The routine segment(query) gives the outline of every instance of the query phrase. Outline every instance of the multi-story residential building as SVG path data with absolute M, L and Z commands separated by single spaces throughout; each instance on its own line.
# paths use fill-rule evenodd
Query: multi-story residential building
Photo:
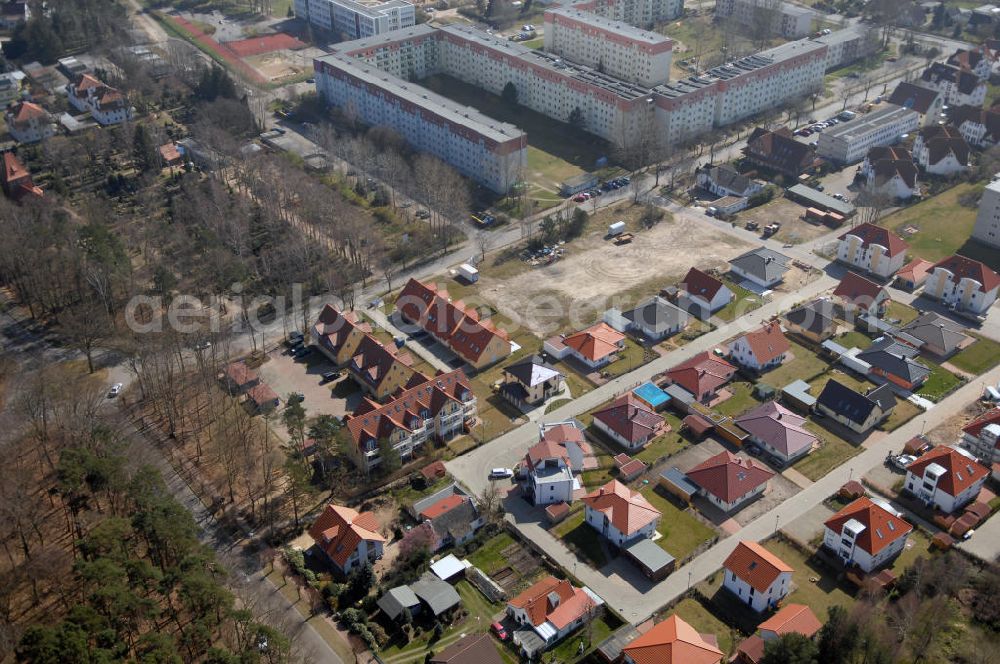
M 635 26 L 650 28 L 656 23 L 680 17 L 683 13 L 683 0 L 583 0 L 572 5 L 577 9 L 592 12 L 599 16 L 623 22 Z
M 743 153 L 751 163 L 794 178 L 816 166 L 817 161 L 814 149 L 810 146 L 795 139 L 793 132 L 784 126 L 772 130 L 757 126 L 748 138 Z
M 987 88 L 987 82 L 971 71 L 965 70 L 959 67 L 939 62 L 933 62 L 923 73 L 920 80 L 922 85 L 940 91 L 944 97 L 946 105 L 953 106 L 969 105 L 980 107 L 985 103 Z
M 969 49 L 958 49 L 947 59 L 946 64 L 970 71 L 981 79 L 989 79 L 994 70 L 1000 65 L 1000 60 L 996 51 L 991 48 L 986 43 Z
M 513 642 L 527 658 L 532 659 L 595 617 L 598 609 L 605 602 L 587 587 L 576 588 L 568 580 L 560 580 L 550 575 L 545 577 L 509 601 L 506 607 L 506 612 L 516 625 L 531 631 L 534 638 L 522 639 L 518 629 L 514 631 Z
M 920 86 L 910 82 L 904 81 L 899 83 L 889 98 L 889 103 L 916 111 L 920 117 L 920 123 L 921 127 L 936 126 L 940 119 L 945 103 L 943 95 L 935 89 Z
M 19 71 L 0 73 L 0 105 L 5 107 L 21 98 L 22 94 L 22 81 L 26 77 L 24 73 Z
M 743 603 L 758 613 L 775 607 L 791 590 L 793 568 L 758 543 L 744 540 L 740 541 L 723 564 L 723 587 L 733 594 Z
M 989 246 L 1000 248 L 1000 177 L 995 176 L 993 180 L 984 189 L 979 203 L 976 221 L 971 235 L 972 239 Z
M 924 286 L 923 293 L 927 296 L 941 301 L 952 309 L 984 315 L 996 300 L 1000 283 L 1000 276 L 981 262 L 956 254 L 936 263 L 930 273 Z
M 355 311 L 341 312 L 328 303 L 324 307 L 311 331 L 311 339 L 313 344 L 338 367 L 346 366 L 350 361 L 359 345 L 366 335 L 371 334 L 371 326 L 360 318 Z
M 899 141 L 902 135 L 916 130 L 919 125 L 919 115 L 916 111 L 891 104 L 887 104 L 884 108 L 868 113 L 848 122 L 829 128 L 820 134 L 816 152 L 823 157 L 840 164 L 851 164 L 862 160 L 871 148 L 892 145 Z
M 814 15 L 813 11 L 790 3 L 773 0 L 722 0 L 716 3 L 715 10 L 716 17 L 729 18 L 748 28 L 767 28 L 773 34 L 782 36 L 788 39 L 797 39 L 809 34 Z
M 961 443 L 979 459 L 989 465 L 1000 463 L 1000 407 L 996 407 L 979 416 L 963 427 Z
M 83 73 L 73 81 L 66 85 L 68 99 L 72 106 L 80 111 L 89 113 L 94 120 L 104 126 L 112 125 L 131 120 L 134 116 L 135 109 L 130 105 L 126 96 L 118 90 L 109 86 L 87 73 Z
M 405 462 L 429 439 L 448 440 L 463 432 L 468 425 L 475 420 L 477 412 L 477 399 L 464 372 L 460 369 L 428 379 L 414 381 L 384 404 L 379 404 L 366 399 L 347 419 L 346 425 L 353 442 L 346 452 L 359 468 L 368 472 L 381 464 L 381 444 L 386 440 Z
M 987 109 L 970 106 L 959 106 L 950 109 L 948 115 L 949 122 L 958 128 L 963 138 L 971 145 L 981 148 L 988 148 L 1000 143 L 1000 109 L 993 108 Z
M 344 576 L 369 563 L 373 563 L 382 557 L 384 544 L 387 540 L 379 532 L 380 526 L 373 512 L 360 512 L 344 506 L 328 504 L 323 512 L 309 529 L 309 534 L 317 547 L 331 564 Z
M 655 535 L 661 514 L 641 493 L 630 489 L 616 480 L 610 482 L 583 497 L 582 501 L 585 505 L 585 521 L 612 545 L 622 548 L 640 538 L 650 538 Z
M 923 502 L 947 514 L 955 512 L 974 500 L 978 495 L 990 473 L 988 469 L 979 463 L 968 450 L 940 445 L 927 451 L 907 467 L 904 489 Z
M 816 37 L 815 41 L 827 46 L 826 57 L 826 72 L 844 66 L 873 54 L 881 48 L 881 35 L 879 30 L 868 25 L 858 23 L 849 27 L 834 31 L 829 34 Z
M 909 245 L 901 238 L 889 230 L 871 223 L 865 222 L 842 234 L 838 239 L 837 260 L 875 275 L 883 279 L 888 279 L 903 267 Z
M 903 550 L 908 535 L 913 527 L 884 501 L 876 501 L 862 496 L 839 511 L 825 522 L 823 545 L 838 556 L 846 566 L 855 565 L 867 574 L 889 562 Z
M 55 134 L 55 126 L 49 113 L 39 105 L 26 101 L 21 101 L 11 105 L 5 112 L 6 125 L 12 138 L 19 143 L 35 143 L 50 137 Z
M 869 149 L 861 168 L 861 175 L 866 179 L 866 187 L 869 192 L 881 194 L 891 201 L 908 200 L 918 193 L 917 169 L 910 151 L 901 147 L 891 147 L 880 146 Z
M 536 407 L 555 395 L 561 393 L 565 376 L 535 354 L 505 367 L 503 371 L 503 383 L 500 387 L 499 394 L 519 407 Z
M 783 362 L 790 348 L 790 344 L 784 335 L 780 325 L 776 322 L 770 322 L 760 328 L 743 334 L 729 345 L 729 352 L 732 359 L 742 367 L 758 372 L 762 372 L 778 366 Z
M 570 61 L 586 65 L 620 79 L 652 87 L 669 81 L 672 50 L 672 40 L 664 35 L 634 27 L 624 22 L 608 18 L 570 6 L 545 10 L 544 18 L 544 46 L 546 51 L 563 57 Z
M 916 138 L 913 147 L 913 158 L 926 173 L 948 177 L 956 175 L 968 170 L 969 166 L 970 148 L 960 131 L 952 127 L 941 125 L 933 125 L 921 129 Z
M 293 8 L 296 16 L 321 29 L 336 33 L 343 39 L 348 40 L 383 34 L 387 32 L 412 26 L 415 22 L 415 8 L 411 3 L 404 0 L 294 0 Z
M 540 442 L 529 448 L 524 458 L 524 471 L 527 477 L 524 485 L 525 497 L 533 501 L 534 505 L 547 505 L 560 502 L 567 503 L 572 502 L 574 491 L 579 485 L 574 477 L 569 454 L 567 447 L 543 438 Z

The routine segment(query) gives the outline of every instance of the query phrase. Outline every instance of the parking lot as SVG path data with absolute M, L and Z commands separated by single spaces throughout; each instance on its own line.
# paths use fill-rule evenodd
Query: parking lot
M 314 351 L 301 360 L 296 360 L 282 349 L 268 355 L 268 360 L 259 369 L 262 378 L 281 398 L 284 403 L 289 394 L 295 392 L 301 393 L 304 397 L 303 405 L 310 415 L 326 414 L 342 417 L 353 410 L 360 404 L 362 394 L 345 370 L 341 373 L 341 377 L 327 384 L 322 384 L 322 374 L 336 369 L 319 351 Z

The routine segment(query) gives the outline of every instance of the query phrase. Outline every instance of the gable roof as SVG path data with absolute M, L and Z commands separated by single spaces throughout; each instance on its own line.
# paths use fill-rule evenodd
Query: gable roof
M 847 522 L 854 520 L 862 526 L 862 530 L 855 538 L 855 545 L 873 556 L 900 538 L 905 537 L 912 530 L 912 526 L 898 515 L 867 497 L 861 497 L 843 508 L 827 520 L 824 525 L 835 533 L 840 533 Z
M 922 477 L 926 468 L 934 463 L 944 469 L 944 473 L 939 478 L 936 487 L 954 498 L 987 476 L 990 471 L 979 463 L 965 450 L 946 446 L 937 446 L 926 452 L 908 466 L 906 471 L 918 477 Z
M 503 664 L 503 660 L 489 635 L 485 633 L 468 635 L 431 657 L 430 664 Z
M 741 337 L 746 341 L 757 360 L 762 364 L 766 364 L 790 351 L 790 345 L 783 333 L 779 324 L 773 321 L 757 329 L 746 333 Z
M 633 491 L 616 480 L 612 480 L 605 485 L 586 495 L 582 500 L 587 506 L 607 516 L 611 523 L 624 535 L 630 535 L 640 530 L 658 519 L 662 515 L 640 492 Z
M 689 295 L 700 297 L 705 300 L 710 302 L 715 296 L 724 286 L 721 281 L 692 266 L 682 282 L 681 286 Z
M 746 273 L 751 274 L 765 282 L 770 282 L 779 278 L 791 268 L 787 267 L 791 260 L 786 256 L 768 248 L 762 246 L 744 253 L 729 261 L 730 265 L 737 267 Z
M 920 284 L 926 277 L 928 273 L 933 267 L 933 263 L 921 258 L 916 258 L 907 264 L 896 273 L 897 278 L 908 280 L 916 284 Z
M 1000 112 L 995 107 L 988 109 L 967 105 L 962 105 L 949 109 L 948 120 L 960 128 L 966 123 L 983 125 L 985 131 L 984 138 L 993 143 L 1000 142 Z
M 747 140 L 747 145 L 744 151 L 747 155 L 765 163 L 777 170 L 798 173 L 812 165 L 815 159 L 815 153 L 813 148 L 804 143 L 796 141 L 788 127 L 781 127 L 774 132 L 757 126 Z
M 461 598 L 453 586 L 439 578 L 431 572 L 425 572 L 418 580 L 409 586 L 416 596 L 426 603 L 434 615 L 438 615 L 461 603 Z
M 880 285 L 852 271 L 848 271 L 841 280 L 833 293 L 834 296 L 839 297 L 853 305 L 868 308 L 889 298 L 888 292 Z
M 808 606 L 800 604 L 788 604 L 780 609 L 771 617 L 758 625 L 758 630 L 774 632 L 780 636 L 791 633 L 799 633 L 811 639 L 821 628 L 822 624 L 813 612 Z
M 861 240 L 864 247 L 868 247 L 873 244 L 885 247 L 888 256 L 893 257 L 904 252 L 910 247 L 902 238 L 887 229 L 868 222 L 865 222 L 843 233 L 838 239 L 843 241 L 849 236 L 856 236 Z
M 735 423 L 758 439 L 787 456 L 793 456 L 800 451 L 811 447 L 818 442 L 817 436 L 804 427 L 805 419 L 776 402 L 772 401 L 763 404 L 743 415 L 734 419 Z
M 934 312 L 925 312 L 899 330 L 920 341 L 926 345 L 931 345 L 943 349 L 946 354 L 954 350 L 969 337 L 963 333 L 961 326 L 946 318 Z
M 790 566 L 757 542 L 741 540 L 724 563 L 723 567 L 745 582 L 758 592 L 766 592 L 779 577 L 783 573 L 790 573 L 794 571 Z
M 400 353 L 392 344 L 383 344 L 374 337 L 366 334 L 357 345 L 350 360 L 350 368 L 354 376 L 376 390 L 395 372 L 405 372 L 408 378 L 417 373 L 411 366 L 413 358 L 407 353 Z
M 1000 286 L 1000 276 L 983 263 L 961 255 L 955 254 L 940 261 L 934 265 L 934 269 L 942 268 L 951 272 L 953 276 L 951 280 L 956 283 L 963 278 L 969 278 L 980 283 L 980 291 L 987 293 Z
M 419 598 L 415 595 L 410 587 L 405 585 L 392 588 L 387 591 L 377 600 L 376 604 L 390 619 L 395 620 L 403 613 L 404 609 L 416 607 L 419 603 Z
M 385 538 L 378 532 L 378 522 L 373 512 L 360 512 L 344 506 L 329 504 L 309 529 L 309 534 L 319 548 L 325 552 L 338 566 L 343 567 L 347 560 L 354 552 L 361 541 L 386 542 Z
M 786 321 L 815 334 L 824 335 L 837 325 L 832 301 L 824 298 L 815 300 L 787 312 L 784 317 Z
M 610 429 L 632 443 L 637 443 L 646 439 L 664 424 L 664 418 L 653 410 L 642 400 L 629 392 L 614 400 L 606 407 L 595 412 L 592 417 L 602 422 Z
M 704 393 L 713 391 L 728 382 L 736 372 L 736 367 L 727 361 L 707 351 L 704 351 L 666 371 L 664 376 L 670 381 L 679 385 L 697 397 Z
M 941 62 L 934 62 L 921 74 L 921 81 L 939 85 L 942 81 L 953 83 L 960 93 L 968 95 L 973 93 L 978 86 L 982 83 L 977 75 L 959 67 Z
M 906 108 L 912 109 L 922 115 L 927 114 L 940 94 L 938 91 L 909 82 L 904 81 L 899 83 L 888 100 L 889 103 Z
M 745 460 L 727 451 L 723 451 L 696 466 L 687 473 L 688 478 L 707 492 L 727 503 L 731 503 L 769 481 L 774 473 L 750 459 Z
M 89 90 L 96 90 L 104 87 L 104 83 L 88 73 L 81 73 L 71 85 L 74 96 L 79 97 L 85 96 Z
M 904 148 L 894 147 L 875 147 L 870 150 L 866 159 L 872 170 L 875 186 L 879 187 L 884 185 L 898 176 L 907 187 L 911 189 L 915 188 L 918 170 L 912 159 L 910 152 Z
M 890 337 L 881 337 L 868 348 L 858 353 L 857 358 L 889 374 L 901 377 L 911 383 L 916 383 L 926 378 L 930 373 L 930 369 L 912 359 L 917 354 L 917 350 Z
M 247 395 L 251 402 L 259 406 L 279 400 L 279 396 L 270 386 L 262 382 L 253 386 L 247 391 Z
M 49 116 L 48 112 L 39 105 L 28 101 L 20 101 L 13 104 L 8 108 L 7 113 L 9 115 L 8 122 L 18 126 L 29 123 L 33 119 L 47 120 Z
M 687 623 L 676 615 L 671 615 L 622 649 L 636 664 L 719 664 L 723 656 L 722 651 Z
M 643 330 L 649 330 L 656 333 L 678 326 L 684 326 L 690 318 L 689 314 L 669 301 L 659 296 L 655 296 L 642 302 L 633 309 L 622 314 L 627 319 L 639 326 Z
M 961 165 L 969 165 L 970 148 L 959 131 L 955 128 L 944 125 L 933 125 L 921 129 L 920 134 L 928 152 L 928 161 L 930 165 L 936 164 L 952 153 Z
M 982 429 L 991 424 L 1000 424 L 1000 407 L 994 407 L 974 419 L 962 428 L 963 432 L 967 433 L 972 436 L 977 437 L 981 434 Z
M 530 387 L 535 386 L 562 374 L 537 355 L 531 355 L 519 361 L 504 368 L 504 372 L 511 375 L 521 383 Z
M 704 170 L 707 170 L 709 178 L 717 185 L 738 193 L 744 193 L 752 184 L 751 178 L 741 174 L 734 168 L 726 164 L 716 166 L 709 166 Z
M 224 372 L 225 376 L 235 384 L 239 386 L 242 386 L 259 379 L 257 372 L 252 369 L 243 361 L 238 361 L 228 364 Z
M 625 335 L 619 332 L 606 323 L 600 322 L 586 329 L 565 337 L 562 342 L 566 346 L 572 348 L 580 355 L 591 361 L 598 361 L 613 354 L 619 350 L 618 344 L 625 340 Z
M 557 629 L 562 629 L 597 604 L 584 589 L 576 588 L 567 580 L 560 580 L 550 575 L 537 582 L 514 598 L 508 601 L 509 605 L 525 611 L 532 626 L 536 627 L 550 621 Z
M 884 406 L 894 407 L 895 400 L 890 387 L 887 395 L 879 391 L 884 387 L 888 389 L 888 385 L 883 385 L 866 395 L 855 391 L 842 384 L 835 379 L 830 379 L 817 399 L 817 404 L 822 405 L 853 422 L 860 424 L 867 419 L 876 406 L 882 407 L 883 412 L 887 412 Z

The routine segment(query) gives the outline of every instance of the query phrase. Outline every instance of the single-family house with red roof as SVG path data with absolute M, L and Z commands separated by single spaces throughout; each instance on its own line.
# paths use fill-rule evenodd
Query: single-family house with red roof
M 2 174 L 0 172 L 0 183 L 6 196 L 15 201 L 20 201 L 26 198 L 31 199 L 37 199 L 43 197 L 43 192 L 41 188 L 34 184 L 30 171 L 19 161 L 14 153 L 6 150 L 3 154 Z
M 1000 463 L 1000 407 L 995 407 L 979 416 L 963 427 L 962 445 L 968 449 L 979 459 L 987 464 Z
M 607 406 L 598 410 L 593 413 L 593 423 L 596 428 L 604 433 L 617 443 L 630 450 L 639 449 L 658 436 L 671 430 L 664 417 L 657 413 L 645 402 L 635 396 L 631 391 L 614 400 Z
M 773 608 L 790 592 L 793 569 L 786 563 L 759 543 L 748 541 L 740 541 L 723 565 L 723 587 L 732 593 L 743 603 L 758 613 Z
M 221 377 L 227 388 L 232 395 L 242 394 L 260 382 L 259 375 L 243 361 L 235 361 L 226 366 Z
M 560 580 L 550 575 L 542 579 L 507 602 L 506 612 L 510 618 L 527 633 L 522 635 L 520 628 L 514 632 L 513 641 L 527 658 L 532 658 L 544 651 L 596 616 L 596 609 L 604 604 L 603 600 L 587 588 L 576 588 L 568 580 Z
M 683 292 L 687 298 L 707 312 L 714 312 L 724 307 L 732 301 L 733 293 L 722 281 L 696 268 L 692 267 L 678 287 Z
M 790 349 L 790 345 L 783 332 L 779 323 L 773 321 L 757 329 L 746 333 L 739 337 L 729 345 L 730 355 L 735 362 L 744 368 L 759 372 L 763 372 L 778 366 L 782 363 Z
M 598 369 L 616 360 L 618 356 L 618 352 L 624 349 L 626 336 L 613 328 L 605 322 L 600 322 L 590 327 L 562 338 L 561 343 L 565 350 L 555 354 L 561 359 L 568 356 L 580 362 L 591 369 Z
M 5 118 L 8 131 L 13 139 L 20 143 L 33 143 L 41 141 L 54 135 L 55 131 L 55 125 L 50 114 L 39 105 L 28 101 L 19 101 L 10 105 L 5 112 Z
M 884 314 L 886 304 L 890 299 L 888 292 L 884 287 L 854 272 L 847 272 L 841 280 L 833 293 L 834 297 L 838 300 L 846 312 L 851 313 L 874 315 L 879 317 Z
M 1000 284 L 1000 276 L 981 262 L 956 254 L 936 263 L 930 273 L 924 287 L 923 292 L 927 296 L 941 301 L 952 309 L 983 315 L 996 300 Z
M 699 487 L 703 496 L 711 503 L 725 512 L 731 512 L 764 493 L 774 473 L 751 459 L 744 459 L 724 450 L 691 469 L 686 475 L 689 480 Z
M 616 480 L 612 481 L 581 498 L 585 505 L 585 521 L 611 544 L 620 548 L 640 538 L 652 538 L 656 532 L 661 514 L 641 493 L 630 489 Z
M 430 550 L 434 552 L 449 546 L 461 546 L 470 541 L 486 521 L 479 513 L 471 497 L 460 493 L 454 492 L 422 508 L 417 519 L 430 524 L 435 536 Z
M 807 454 L 819 445 L 818 437 L 805 427 L 805 419 L 775 401 L 765 403 L 738 417 L 734 421 L 740 428 L 749 433 L 751 441 L 786 464 L 791 463 Z
M 825 521 L 823 545 L 837 556 L 847 566 L 856 566 L 866 573 L 872 572 L 893 559 L 903 550 L 908 535 L 913 527 L 884 501 L 876 502 L 867 497 L 861 497 L 843 508 Z
M 989 469 L 978 462 L 971 453 L 963 449 L 945 446 L 937 446 L 924 453 L 907 467 L 904 489 L 925 503 L 947 514 L 955 512 L 974 500 L 978 495 L 989 474 Z
M 724 359 L 709 352 L 705 351 L 674 367 L 665 372 L 664 377 L 667 383 L 678 385 L 689 393 L 699 402 L 707 403 L 717 396 L 718 390 L 730 381 L 738 369 Z
M 901 238 L 889 230 L 871 223 L 865 222 L 842 234 L 838 239 L 837 260 L 886 280 L 903 267 L 909 245 Z
M 770 641 L 776 640 L 788 634 L 797 633 L 809 639 L 814 638 L 821 628 L 822 624 L 809 607 L 801 604 L 789 604 L 782 607 L 769 618 L 758 625 L 757 633 L 747 638 L 738 645 L 736 653 L 730 661 L 734 664 L 759 664 L 763 660 L 766 644 Z
M 317 547 L 336 570 L 346 576 L 356 569 L 368 563 L 373 563 L 382 557 L 384 544 L 387 540 L 379 533 L 380 527 L 373 512 L 359 512 L 345 506 L 328 504 L 323 512 L 309 529 L 309 534 Z
M 723 654 L 718 645 L 716 635 L 699 633 L 690 625 L 676 615 L 672 615 L 623 647 L 622 655 L 624 664 L 718 664 L 722 662 Z

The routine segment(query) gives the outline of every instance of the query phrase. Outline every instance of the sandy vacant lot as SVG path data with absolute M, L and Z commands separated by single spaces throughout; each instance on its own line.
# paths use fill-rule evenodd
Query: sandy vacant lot
M 641 207 L 635 206 L 600 212 L 586 236 L 566 245 L 566 257 L 550 266 L 525 269 L 503 279 L 482 279 L 477 293 L 492 304 L 498 311 L 542 337 L 592 324 L 608 308 L 629 306 L 682 278 L 690 267 L 727 269 L 727 260 L 749 249 L 752 245 L 685 218 L 668 218 L 650 230 L 637 230 Z M 635 237 L 631 244 L 617 246 L 603 237 L 609 221 L 626 220 Z

